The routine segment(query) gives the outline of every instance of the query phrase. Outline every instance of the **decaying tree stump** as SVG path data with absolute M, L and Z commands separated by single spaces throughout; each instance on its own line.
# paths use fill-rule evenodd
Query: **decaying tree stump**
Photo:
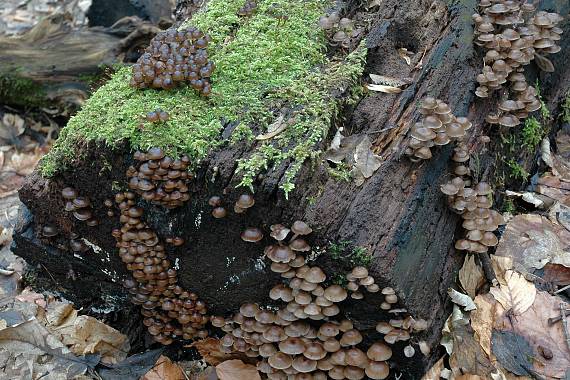
M 192 184 L 192 198 L 185 206 L 172 210 L 142 202 L 146 220 L 162 238 L 180 236 L 186 240 L 182 246 L 168 248 L 169 259 L 177 266 L 181 286 L 195 292 L 207 302 L 210 314 L 229 315 L 245 302 L 272 303 L 268 296 L 269 289 L 280 281 L 263 260 L 263 247 L 270 242 L 268 226 L 278 223 L 289 225 L 296 220 L 304 220 L 315 230 L 308 238 L 310 244 L 324 252 L 315 259 L 331 279 L 351 269 L 346 260 L 336 259 L 330 253 L 331 243 L 347 242 L 349 249 L 361 247 L 373 256 L 369 269 L 380 287 L 389 286 L 395 289 L 400 301 L 398 305 L 415 317 L 428 320 L 430 327 L 416 339 L 425 341 L 436 351 L 443 323 L 449 307 L 447 292 L 464 257 L 453 248 L 459 218 L 448 209 L 438 186 L 447 179 L 451 147 L 440 148 L 430 161 L 412 163 L 402 155 L 402 143 L 410 126 L 418 116 L 416 104 L 423 96 L 431 95 L 446 101 L 457 116 L 468 116 L 477 128 L 470 145 L 478 152 L 477 137 L 483 133 L 483 120 L 497 99 L 476 100 L 474 96 L 475 78 L 482 66 L 482 54 L 472 45 L 472 17 L 477 1 L 441 2 L 407 0 L 382 1 L 378 10 L 369 13 L 371 26 L 366 39 L 368 54 L 365 72 L 403 79 L 409 78 L 411 83 L 401 94 L 369 93 L 347 114 L 344 132 L 369 136 L 383 161 L 378 171 L 361 185 L 331 179 L 324 161 L 306 162 L 295 181 L 296 189 L 286 199 L 278 187 L 284 180 L 287 163 L 269 169 L 255 184 L 255 205 L 244 214 L 229 213 L 225 219 L 212 219 L 208 198 L 219 194 L 229 211 L 243 190 L 236 187 L 242 178 L 236 171 L 236 160 L 250 155 L 252 147 L 243 141 L 212 152 L 201 165 Z M 117 253 L 111 231 L 119 225 L 116 219 L 107 217 L 103 202 L 126 184 L 125 172 L 132 163 L 131 148 L 125 144 L 113 150 L 91 143 L 82 148 L 85 156 L 49 180 L 34 172 L 20 192 L 20 197 L 31 213 L 24 213 L 15 238 L 15 252 L 37 267 L 41 279 L 78 305 L 96 313 L 104 306 L 114 310 L 130 307 L 121 284 L 127 273 Z M 567 38 L 561 42 L 562 51 L 553 57 L 555 73 L 540 75 L 542 94 L 554 111 L 570 88 L 570 68 L 563 64 L 570 57 L 570 47 Z M 341 308 L 360 330 L 373 331 L 378 320 L 389 320 L 392 316 L 380 309 L 382 298 L 366 293 L 364 301 L 347 300 Z M 81 195 L 89 197 L 100 223 L 96 228 L 69 219 L 60 192 L 65 186 L 73 186 Z M 418 379 L 433 358 L 416 355 L 411 361 L 398 352 L 395 356 L 393 374 L 401 374 L 407 379 Z M 72 231 L 89 241 L 91 249 L 79 256 L 61 248 Z M 260 243 L 252 244 L 240 240 L 240 233 L 249 226 L 261 227 L 267 234 Z M 52 240 L 38 237 L 37 228 L 48 223 L 55 224 L 62 233 Z M 482 161 L 486 168 L 493 168 L 495 145 L 491 144 Z M 563 15 L 569 13 L 566 1 L 549 1 L 548 5 Z M 397 52 L 401 47 L 411 52 L 409 65 Z M 570 34 L 567 20 L 561 27 Z M 497 132 L 487 132 L 493 138 L 499 138 Z M 326 149 L 326 141 L 319 148 Z
M 89 79 L 102 73 L 102 67 L 124 62 L 128 62 L 138 57 L 138 49 L 149 41 L 161 29 L 136 17 L 125 17 L 109 27 L 96 27 L 81 29 L 75 29 L 70 25 L 69 14 L 58 13 L 45 18 L 30 30 L 20 36 L 0 38 L 0 84 L 0 99 L 2 103 L 22 106 L 67 105 L 80 106 L 88 96 L 90 83 Z

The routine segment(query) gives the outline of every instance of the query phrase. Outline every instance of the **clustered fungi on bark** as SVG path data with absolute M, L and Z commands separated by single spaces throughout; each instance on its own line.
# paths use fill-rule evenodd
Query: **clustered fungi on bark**
M 193 177 L 188 171 L 190 161 L 188 156 L 184 155 L 179 159 L 175 159 L 166 155 L 162 149 L 156 147 L 149 149 L 146 153 L 139 151 L 135 152 L 134 159 L 140 162 L 139 167 L 131 166 L 127 169 L 128 184 L 129 188 L 142 196 L 142 198 L 152 203 L 161 205 L 167 208 L 175 208 L 180 206 L 190 199 L 188 181 Z
M 481 0 L 479 3 L 480 13 L 474 14 L 476 43 L 486 49 L 483 71 L 477 77 L 479 86 L 476 90 L 476 96 L 484 98 L 489 97 L 493 92 L 506 87 L 508 91 L 505 98 L 500 100 L 497 113 L 489 114 L 486 119 L 487 123 L 510 127 L 516 126 L 532 112 L 542 108 L 535 87 L 529 86 L 524 75 L 524 66 L 535 60 L 538 66 L 545 71 L 553 71 L 552 63 L 546 58 L 547 54 L 557 53 L 562 49 L 556 44 L 561 38 L 562 30 L 556 25 L 564 19 L 558 14 L 541 11 L 537 12 L 532 4 L 525 1 L 501 0 Z
M 99 224 L 97 220 L 93 216 L 93 212 L 92 208 L 91 203 L 88 198 L 79 196 L 76 190 L 70 187 L 65 187 L 61 193 L 62 197 L 66 200 L 64 211 L 71 212 L 75 219 L 86 222 L 84 223 L 89 226 L 93 227 Z
M 269 293 L 270 299 L 283 304 L 264 308 L 251 302 L 241 305 L 239 312 L 229 317 L 211 316 L 211 324 L 227 333 L 220 340 L 221 350 L 228 353 L 241 352 L 250 357 L 258 359 L 257 368 L 270 379 L 286 379 L 292 376 L 305 379 L 361 379 L 367 376 L 372 379 L 385 379 L 390 374 L 388 361 L 392 356 L 392 345 L 400 341 L 409 341 L 412 333 L 427 329 L 428 323 L 424 320 L 416 320 L 410 316 L 392 319 L 388 322 L 379 322 L 375 330 L 384 335 L 384 342 L 374 342 L 366 351 L 357 346 L 363 346 L 363 336 L 349 320 L 340 317 L 341 311 L 338 305 L 348 298 L 350 291 L 352 299 L 363 299 L 358 287 L 362 286 L 372 293 L 377 293 L 380 289 L 365 267 L 355 267 L 345 276 L 349 282 L 348 290 L 337 284 L 327 284 L 327 275 L 320 267 L 308 265 L 311 247 L 305 239 L 313 230 L 303 221 L 295 221 L 290 228 L 280 223 L 270 226 L 270 236 L 277 242 L 264 248 L 265 255 L 271 262 L 271 270 L 281 275 L 283 282 L 273 287 Z M 385 287 L 381 293 L 385 300 L 381 309 L 388 310 L 399 301 L 393 288 Z M 251 227 L 242 232 L 242 239 L 253 243 L 261 240 L 263 234 L 260 229 Z M 415 350 L 410 343 L 404 349 L 404 356 L 409 357 L 415 356 Z M 420 351 L 427 355 L 430 351 L 425 342 L 419 342 Z M 404 309 L 395 309 L 394 314 L 405 313 Z
M 143 322 L 156 341 L 166 345 L 171 344 L 175 338 L 192 339 L 196 337 L 204 338 L 208 335 L 205 326 L 208 321 L 207 310 L 205 303 L 199 299 L 197 295 L 181 288 L 177 283 L 177 274 L 167 257 L 164 246 L 155 232 L 142 220 L 143 214 L 143 209 L 135 205 L 135 194 L 130 192 L 116 194 L 115 202 L 120 212 L 120 221 L 123 226 L 119 229 L 114 229 L 112 233 L 116 239 L 120 257 L 132 274 L 132 278 L 125 280 L 124 285 L 132 296 L 131 301 L 142 306 Z
M 182 83 L 187 83 L 204 96 L 210 95 L 211 91 L 210 78 L 215 67 L 214 63 L 208 59 L 208 53 L 206 49 L 211 38 L 196 28 L 191 27 L 185 30 L 177 31 L 174 27 L 156 35 L 151 41 L 149 46 L 133 66 L 132 71 L 131 86 L 139 88 L 171 89 Z
M 431 97 L 426 97 L 421 101 L 420 108 L 420 112 L 423 116 L 422 120 L 414 124 L 411 131 L 411 135 L 408 146 L 405 153 L 409 156 L 412 161 L 416 162 L 422 159 L 430 159 L 432 155 L 430 148 L 434 146 L 442 146 L 454 141 L 460 141 L 465 137 L 468 130 L 472 127 L 472 123 L 465 117 L 456 117 L 451 111 L 450 107 L 444 102 L 438 99 Z
M 339 12 L 334 11 L 327 15 L 319 17 L 319 25 L 325 32 L 332 46 L 339 46 L 343 48 L 348 48 L 352 39 L 356 38 L 363 32 L 362 28 L 355 27 L 354 21 L 345 17 L 341 18 Z

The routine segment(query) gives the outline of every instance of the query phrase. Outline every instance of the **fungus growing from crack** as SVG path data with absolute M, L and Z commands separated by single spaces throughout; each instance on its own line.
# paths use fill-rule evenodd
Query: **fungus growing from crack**
M 46 225 L 42 227 L 41 231 L 42 235 L 49 238 L 49 237 L 53 237 L 57 235 L 58 233 L 58 231 L 56 227 L 52 225 Z
M 242 213 L 246 211 L 247 209 L 252 207 L 255 203 L 254 197 L 252 195 L 248 194 L 241 194 L 238 198 L 234 205 L 234 211 L 237 213 Z

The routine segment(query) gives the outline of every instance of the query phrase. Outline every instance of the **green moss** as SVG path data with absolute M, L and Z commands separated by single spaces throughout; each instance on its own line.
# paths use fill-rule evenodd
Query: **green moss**
M 503 206 L 502 208 L 503 212 L 513 214 L 516 212 L 516 206 L 513 200 L 509 198 L 504 201 Z
M 342 162 L 340 163 L 334 167 L 330 167 L 328 168 L 328 172 L 331 177 L 337 181 L 351 182 L 352 181 L 352 177 L 351 168 L 347 163 Z
M 330 62 L 325 55 L 326 48 L 324 35 L 317 25 L 318 18 L 331 3 L 327 0 L 261 0 L 253 17 L 239 18 L 235 13 L 243 4 L 243 0 L 210 0 L 206 11 L 193 16 L 191 23 L 213 36 L 208 53 L 217 66 L 212 79 L 214 93 L 208 98 L 200 97 L 190 88 L 185 87 L 169 91 L 133 89 L 129 86 L 130 68 L 122 68 L 88 100 L 84 107 L 64 128 L 52 151 L 41 161 L 42 175 L 49 177 L 70 164 L 86 141 L 98 141 L 114 147 L 122 140 L 127 140 L 133 149 L 147 149 L 154 146 L 162 147 L 171 155 L 188 154 L 195 166 L 213 149 L 223 144 L 220 134 L 226 122 L 239 122 L 229 142 L 241 140 L 253 142 L 258 131 L 265 132 L 267 128 L 278 116 L 279 110 L 296 110 L 295 124 L 273 140 L 258 145 L 249 159 L 240 161 L 239 168 L 243 175 L 242 186 L 252 186 L 256 174 L 272 165 L 288 159 L 291 163 L 282 188 L 287 192 L 293 189 L 292 181 L 304 160 L 317 155 L 313 147 L 325 137 L 332 118 L 338 113 L 339 103 L 329 95 L 336 88 L 347 88 L 361 76 L 365 49 L 361 47 L 343 62 Z M 146 122 L 143 117 L 147 112 L 160 107 L 170 113 L 170 120 L 164 125 L 157 125 Z M 280 7 L 287 12 L 288 20 L 282 21 L 275 16 Z
M 540 85 L 538 80 L 537 78 L 535 85 L 537 96 L 541 104 L 540 113 L 543 120 L 544 121 L 545 121 L 551 117 L 550 112 L 542 98 L 541 93 Z
M 508 173 L 511 178 L 515 179 L 519 179 L 523 181 L 526 181 L 530 175 L 522 165 L 521 165 L 513 159 L 508 159 L 510 160 L 505 161 L 506 166 L 508 167 L 510 172 Z
M 525 120 L 524 126 L 522 130 L 522 145 L 526 148 L 533 152 L 546 134 L 548 132 L 546 128 L 542 126 L 540 122 L 534 117 L 530 117 Z
M 41 107 L 46 105 L 46 101 L 45 92 L 41 86 L 30 79 L 6 73 L 0 73 L 0 101 L 5 104 L 29 107 Z
M 357 246 L 351 247 L 352 242 L 347 240 L 343 240 L 336 242 L 330 242 L 327 251 L 334 260 L 340 261 L 352 267 L 357 266 L 361 266 L 368 267 L 372 260 L 371 254 L 363 247 Z
M 562 105 L 562 120 L 566 123 L 570 123 L 570 91 L 566 96 L 566 97 Z

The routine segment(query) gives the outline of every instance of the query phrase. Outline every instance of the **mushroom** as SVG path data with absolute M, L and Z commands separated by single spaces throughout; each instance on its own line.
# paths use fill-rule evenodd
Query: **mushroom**
M 365 369 L 365 373 L 370 379 L 379 380 L 386 379 L 389 374 L 389 366 L 385 362 L 381 362 L 371 361 Z
M 332 302 L 337 303 L 342 301 L 346 299 L 348 295 L 345 289 L 338 285 L 331 285 L 325 289 L 324 296 L 327 299 Z
M 392 351 L 390 347 L 384 344 L 379 342 L 374 342 L 370 347 L 367 352 L 367 356 L 370 360 L 375 361 L 385 361 L 389 360 L 392 356 Z
M 254 227 L 250 227 L 241 233 L 241 239 L 246 242 L 256 242 L 260 241 L 263 237 L 263 233 L 262 233 L 261 229 Z

